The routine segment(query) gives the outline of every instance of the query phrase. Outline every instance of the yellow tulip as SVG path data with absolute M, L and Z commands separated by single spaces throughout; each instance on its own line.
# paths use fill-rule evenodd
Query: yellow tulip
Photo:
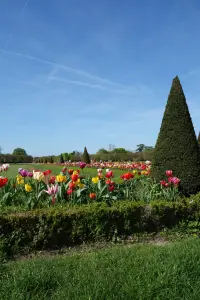
M 17 175 L 17 184 L 20 185 L 24 184 L 24 180 L 22 176 L 21 175 Z
M 76 171 L 75 172 L 74 170 L 73 175 L 77 174 L 78 175 L 80 174 Z
M 31 192 L 32 190 L 32 189 L 31 185 L 27 184 L 25 184 L 25 188 L 26 192 Z
M 144 170 L 140 173 L 143 175 L 147 175 L 149 173 L 145 170 Z
M 79 183 L 79 188 L 82 189 L 86 186 L 82 183 Z
M 99 179 L 99 177 L 93 177 L 92 180 L 93 183 L 96 184 L 98 183 Z
M 62 175 L 57 175 L 56 177 L 56 181 L 60 183 L 65 182 L 66 182 L 66 176 Z
M 137 174 L 139 172 L 137 170 L 133 170 L 133 174 Z
M 78 180 L 75 182 L 74 183 L 77 187 L 81 182 L 79 177 Z

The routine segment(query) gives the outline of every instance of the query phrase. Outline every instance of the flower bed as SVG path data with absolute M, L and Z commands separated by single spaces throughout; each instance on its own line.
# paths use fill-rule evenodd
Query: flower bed
M 60 204 L 64 205 L 69 204 L 88 204 L 94 202 L 105 202 L 110 204 L 114 201 L 123 200 L 139 201 L 142 200 L 148 203 L 152 200 L 164 199 L 170 201 L 174 201 L 179 197 L 178 188 L 180 180 L 174 176 L 171 170 L 166 171 L 166 180 L 161 180 L 160 182 L 156 182 L 149 176 L 151 164 L 136 164 L 134 170 L 125 171 L 121 176 L 120 182 L 116 181 L 114 171 L 106 168 L 105 172 L 99 167 L 95 176 L 91 178 L 86 178 L 84 171 L 86 164 L 82 162 L 78 164 L 82 171 L 64 167 L 60 173 L 55 176 L 51 175 L 51 170 L 42 171 L 38 170 L 29 171 L 20 167 L 15 180 L 8 180 L 6 173 L 9 167 L 7 164 L 2 166 L 1 169 L 5 173 L 3 177 L 0 177 L 0 206 L 22 206 L 29 210 L 39 208 Z

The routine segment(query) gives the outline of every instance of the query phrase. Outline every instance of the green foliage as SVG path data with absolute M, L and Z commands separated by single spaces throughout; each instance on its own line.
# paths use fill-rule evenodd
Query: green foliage
M 122 237 L 126 237 L 133 234 L 157 232 L 165 228 L 171 228 L 184 220 L 194 221 L 198 219 L 200 206 L 199 195 L 188 200 L 177 202 L 155 201 L 147 205 L 143 202 L 118 201 L 114 203 L 110 206 L 105 203 L 94 203 L 89 205 L 75 206 L 71 208 L 61 207 L 24 212 L 14 213 L 1 213 L 0 218 L 0 227 L 1 251 L 6 254 L 10 255 L 24 250 L 28 251 L 32 250 L 51 249 L 75 245 L 85 242 L 97 241 L 102 239 L 107 240 L 112 240 L 113 236 Z
M 18 157 L 18 155 L 25 156 L 27 155 L 26 151 L 24 149 L 20 148 L 17 148 L 13 150 L 13 155 L 17 155 Z
M 64 163 L 64 161 L 62 153 L 60 155 L 59 163 Z
M 87 163 L 85 164 L 90 164 L 90 157 L 88 153 L 87 149 L 85 146 L 84 151 L 82 158 L 83 162 Z
M 124 148 L 116 148 L 111 151 L 113 153 L 127 153 L 127 150 Z
M 200 153 L 194 129 L 186 101 L 179 78 L 177 76 L 173 81 L 165 111 L 160 131 L 155 148 L 152 169 L 152 176 L 158 180 L 162 179 L 166 170 L 173 170 L 175 175 L 182 181 L 180 187 L 183 193 L 187 195 L 197 193 L 200 189 Z
M 98 150 L 97 153 L 98 154 L 107 154 L 108 152 L 109 151 L 104 148 L 102 148 Z
M 144 144 L 141 144 L 137 145 L 136 153 L 137 152 L 143 152 L 145 148 L 145 145 Z
M 22 156 L 24 155 L 15 155 L 5 154 L 1 154 L 0 157 L 0 163 L 28 163 L 32 163 L 33 161 L 33 157 L 28 155 Z

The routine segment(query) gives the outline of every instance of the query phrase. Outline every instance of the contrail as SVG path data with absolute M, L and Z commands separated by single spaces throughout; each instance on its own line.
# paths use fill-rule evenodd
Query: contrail
M 118 93 L 123 93 L 128 94 L 126 93 L 131 93 L 130 91 L 126 90 L 114 89 L 110 88 L 100 85 L 96 84 L 92 84 L 80 81 L 75 80 L 71 80 L 65 79 L 58 77 L 52 76 L 48 79 L 52 80 L 56 80 L 57 81 L 66 83 L 76 85 L 88 87 L 94 89 L 98 89 L 105 90 Z
M 24 5 L 21 10 L 20 15 L 24 15 L 23 14 L 30 0 L 26 0 L 24 4 Z
M 75 73 L 81 75 L 82 75 L 88 78 L 112 85 L 124 89 L 128 89 L 128 88 L 122 85 L 111 81 L 97 76 L 91 74 L 84 71 L 69 67 L 65 65 L 56 63 L 30 55 L 17 52 L 11 51 L 1 48 L 0 47 L 0 51 L 8 54 L 13 55 L 27 59 L 39 62 L 45 64 L 50 65 L 54 67 L 60 68 L 60 69 Z
M 13 36 L 13 34 L 10 34 L 7 38 L 4 45 L 3 49 L 6 50 Z M 20 16 L 22 16 L 30 0 L 26 0 L 20 12 Z M 0 59 L 2 56 L 3 51 L 1 49 L 0 51 Z

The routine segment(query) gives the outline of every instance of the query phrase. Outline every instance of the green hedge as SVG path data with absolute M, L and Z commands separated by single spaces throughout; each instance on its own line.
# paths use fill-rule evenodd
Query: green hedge
M 200 205 L 196 195 L 193 201 L 186 200 L 175 203 L 163 201 L 159 202 L 153 202 L 148 205 L 142 202 L 119 201 L 115 203 L 110 207 L 104 203 L 95 203 L 91 205 L 69 208 L 54 208 L 24 212 L 10 213 L 1 213 L 0 218 L 0 243 L 1 251 L 8 254 L 11 254 L 23 251 L 29 251 L 47 249 L 57 249 L 64 246 L 78 245 L 84 242 L 90 242 L 100 240 L 112 240 L 114 236 L 125 237 L 133 234 L 158 232 L 164 228 L 171 228 L 183 220 L 195 220 L 199 212 Z

